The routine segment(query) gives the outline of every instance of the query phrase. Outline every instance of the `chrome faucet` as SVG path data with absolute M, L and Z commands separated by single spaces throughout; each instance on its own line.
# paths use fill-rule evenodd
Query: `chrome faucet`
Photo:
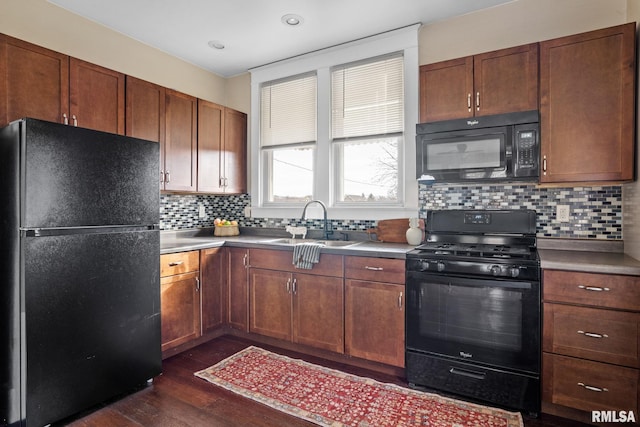
M 331 228 L 327 218 L 327 210 L 326 206 L 322 201 L 318 200 L 311 200 L 305 204 L 304 208 L 302 213 L 301 220 L 305 220 L 306 211 L 308 206 L 313 203 L 317 203 L 321 206 L 323 210 L 324 226 L 324 239 L 329 241 L 330 235 L 334 233 L 329 229 Z

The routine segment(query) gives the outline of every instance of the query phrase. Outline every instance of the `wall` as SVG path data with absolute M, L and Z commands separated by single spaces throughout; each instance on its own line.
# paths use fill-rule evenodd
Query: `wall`
M 439 22 L 426 25 L 420 30 L 419 43 L 420 65 L 425 64 L 554 38 L 626 23 L 627 4 L 638 0 L 519 0 L 513 2 Z
M 625 239 L 625 252 L 636 259 L 640 259 L 640 182 L 637 181 L 624 185 L 623 212 L 624 212 L 623 218 Z M 628 21 L 640 22 L 640 1 L 634 0 L 628 0 Z M 636 178 L 638 173 L 638 169 L 640 165 L 640 150 L 636 144 Z M 638 113 L 637 121 L 636 138 L 640 135 L 640 113 Z M 638 95 L 636 100 L 640 99 L 640 84 L 638 84 Z M 636 67 L 639 77 L 637 81 L 640 81 L 640 67 Z M 637 46 L 640 46 L 640 41 L 637 41 Z M 636 112 L 640 111 L 637 106 Z
M 226 79 L 183 61 L 65 10 L 43 0 L 1 0 L 0 32 L 53 50 L 170 88 L 204 99 L 224 105 L 226 100 Z

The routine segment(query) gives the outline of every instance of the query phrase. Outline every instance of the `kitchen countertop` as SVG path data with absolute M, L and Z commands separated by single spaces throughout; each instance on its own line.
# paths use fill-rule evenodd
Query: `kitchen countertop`
M 273 240 L 287 238 L 287 236 L 241 234 L 237 236 L 230 236 L 220 237 L 214 236 L 212 231 L 205 229 L 201 230 L 182 230 L 174 232 L 165 231 L 161 232 L 161 254 L 198 250 L 223 246 L 233 246 L 253 248 L 263 248 L 281 250 L 293 250 L 294 245 L 275 242 Z M 407 252 L 416 247 L 407 244 L 391 243 L 363 240 L 357 240 L 347 246 L 328 246 L 321 248 L 320 252 L 344 255 L 366 256 L 404 259 Z
M 640 276 L 640 261 L 624 253 L 622 241 L 598 241 L 563 239 L 552 239 L 538 238 L 538 251 L 543 269 L 555 269 L 572 271 Z M 283 250 L 292 250 L 294 245 L 273 242 L 274 240 L 285 238 L 289 235 L 281 234 L 277 235 L 269 234 L 269 230 L 254 230 L 258 234 L 242 233 L 238 236 L 214 237 L 212 229 L 189 229 L 191 230 L 167 231 L 161 232 L 161 254 L 198 250 L 216 247 L 229 246 Z M 413 245 L 365 240 L 356 240 L 352 245 L 340 247 L 322 247 L 321 253 L 403 259 L 410 250 L 414 249 Z
M 605 241 L 592 241 L 577 239 L 542 239 L 538 238 L 538 250 L 542 269 L 553 269 L 570 271 L 640 276 L 640 261 L 624 253 L 622 241 L 609 242 Z

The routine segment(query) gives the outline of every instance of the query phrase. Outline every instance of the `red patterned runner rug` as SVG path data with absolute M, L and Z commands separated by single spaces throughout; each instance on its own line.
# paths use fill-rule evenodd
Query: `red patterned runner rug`
M 273 353 L 257 347 L 249 347 L 236 354 L 194 375 L 248 398 L 278 410 L 323 426 L 339 427 L 343 426 L 366 427 L 401 426 L 454 426 L 523 427 L 523 422 L 520 414 L 461 401 L 345 373 Z

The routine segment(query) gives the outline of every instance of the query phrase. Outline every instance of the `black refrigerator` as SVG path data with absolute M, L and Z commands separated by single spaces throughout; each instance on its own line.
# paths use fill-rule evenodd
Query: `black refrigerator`
M 159 256 L 159 145 L 153 142 L 27 118 L 12 123 L 0 131 L 0 383 L 0 426 L 41 426 L 66 418 L 111 398 L 118 397 L 139 388 L 161 372 Z

